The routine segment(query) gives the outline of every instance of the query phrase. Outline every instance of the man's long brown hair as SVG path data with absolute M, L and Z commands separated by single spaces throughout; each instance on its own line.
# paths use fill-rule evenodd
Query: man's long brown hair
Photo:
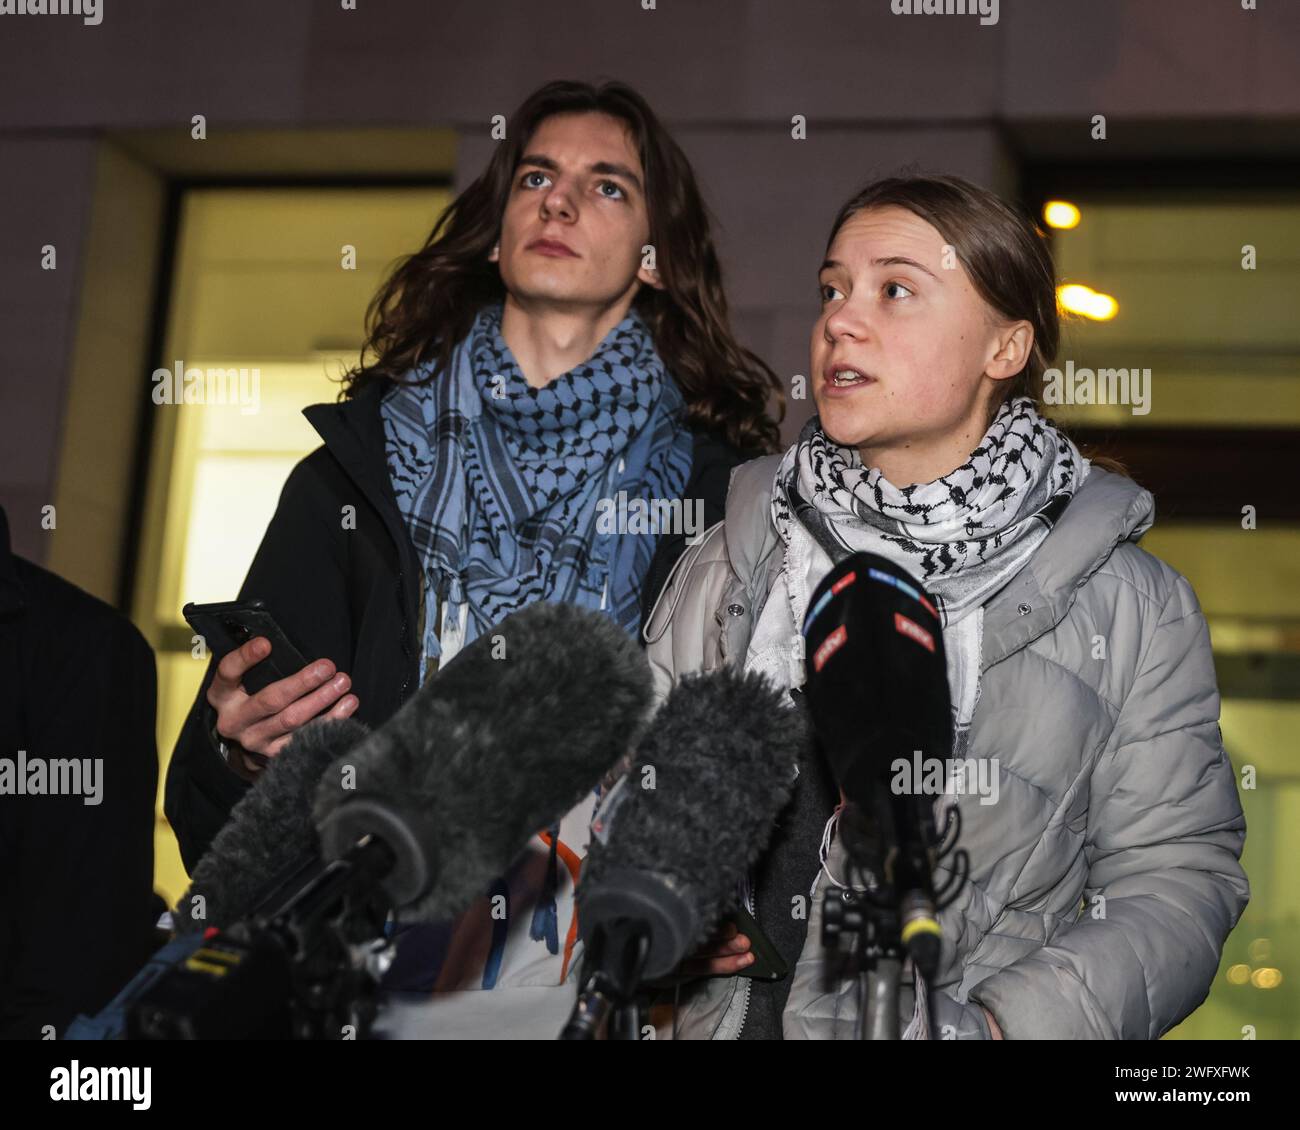
M 732 333 L 707 211 L 687 158 L 638 93 L 625 84 L 554 81 L 535 91 L 515 112 L 486 170 L 454 200 L 436 223 L 421 249 L 399 261 L 372 301 L 367 314 L 367 339 L 358 365 L 345 375 L 343 396 L 351 398 L 373 381 L 401 382 L 415 366 L 433 360 L 432 380 L 448 368 L 456 344 L 467 335 L 479 308 L 504 299 L 505 291 L 497 266 L 487 258 L 497 240 L 517 165 L 533 132 L 544 119 L 562 113 L 604 112 L 626 123 L 644 168 L 651 245 L 663 290 L 642 286 L 632 302 L 651 330 L 658 353 L 684 395 L 690 426 L 712 431 L 743 452 L 771 452 L 779 447 L 778 420 L 784 415 L 785 399 L 779 379 L 761 359 L 737 343 Z M 776 398 L 777 420 L 768 413 L 768 398 Z

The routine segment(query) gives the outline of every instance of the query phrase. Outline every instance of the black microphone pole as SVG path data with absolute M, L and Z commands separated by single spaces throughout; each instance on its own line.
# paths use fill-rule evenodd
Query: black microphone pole
M 828 892 L 823 919 L 823 942 L 834 951 L 842 934 L 857 942 L 852 967 L 860 986 L 860 1039 L 899 1039 L 898 997 L 904 959 L 909 956 L 927 984 L 935 976 L 940 952 L 940 935 L 924 843 L 907 833 L 916 824 L 898 809 L 907 807 L 880 781 L 873 781 L 861 801 L 847 802 L 838 823 L 849 863 L 849 891 Z
M 604 1028 L 608 1038 L 639 1040 L 642 1014 L 637 997 L 651 944 L 649 924 L 642 919 L 624 918 L 597 928 L 590 939 L 586 959 L 592 966 L 592 972 L 586 976 L 576 1005 L 559 1038 L 563 1040 L 595 1040 Z

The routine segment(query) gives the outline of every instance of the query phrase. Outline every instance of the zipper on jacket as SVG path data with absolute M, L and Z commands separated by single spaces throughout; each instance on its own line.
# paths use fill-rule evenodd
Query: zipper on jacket
M 753 977 L 744 977 L 744 996 L 740 1023 L 736 1031 L 735 1039 L 739 1040 L 746 1022 L 751 1000 Z M 756 893 L 752 881 L 752 877 L 748 877 L 746 885 L 746 905 L 756 924 L 758 923 Z

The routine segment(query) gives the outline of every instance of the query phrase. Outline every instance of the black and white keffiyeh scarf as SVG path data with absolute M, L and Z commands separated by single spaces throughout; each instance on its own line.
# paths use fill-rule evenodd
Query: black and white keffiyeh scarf
M 896 487 L 877 469 L 864 466 L 856 448 L 835 444 L 822 430 L 818 416 L 811 417 L 780 466 L 772 502 L 775 526 L 788 547 L 795 515 L 823 545 L 841 546 L 840 554 L 861 551 L 878 553 L 910 571 L 937 601 L 945 626 L 977 607 L 1012 578 L 1030 558 L 1086 476 L 1089 466 L 1072 441 L 1037 413 L 1031 398 L 1017 397 L 1003 404 L 979 445 L 959 468 L 929 483 Z

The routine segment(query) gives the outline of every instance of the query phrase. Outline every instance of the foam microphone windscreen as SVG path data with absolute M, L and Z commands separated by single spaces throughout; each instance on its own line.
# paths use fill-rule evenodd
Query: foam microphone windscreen
M 396 852 L 397 863 L 383 885 L 405 920 L 444 920 L 463 910 L 501 875 L 533 836 L 559 820 L 627 754 L 644 727 L 653 696 L 648 661 L 633 639 L 607 615 L 568 604 L 539 602 L 513 614 L 455 654 L 397 714 L 326 773 L 315 795 L 315 813 L 326 858 L 341 856 L 361 835 L 377 834 Z
M 724 668 L 684 677 L 671 691 L 639 746 L 632 768 L 606 799 L 593 826 L 593 839 L 578 889 L 579 923 L 584 936 L 618 919 L 643 919 L 649 927 L 651 947 L 643 977 L 664 977 L 705 937 L 736 898 L 737 887 L 770 839 L 777 816 L 790 797 L 799 758 L 812 737 L 804 713 L 764 675 Z
M 366 737 L 368 728 L 352 719 L 319 719 L 302 727 L 260 774 L 255 784 L 231 811 L 231 815 L 193 871 L 190 887 L 173 912 L 174 929 L 180 934 L 212 927 L 228 927 L 253 911 L 284 871 L 319 856 L 318 838 L 311 812 L 311 797 L 327 767 Z

